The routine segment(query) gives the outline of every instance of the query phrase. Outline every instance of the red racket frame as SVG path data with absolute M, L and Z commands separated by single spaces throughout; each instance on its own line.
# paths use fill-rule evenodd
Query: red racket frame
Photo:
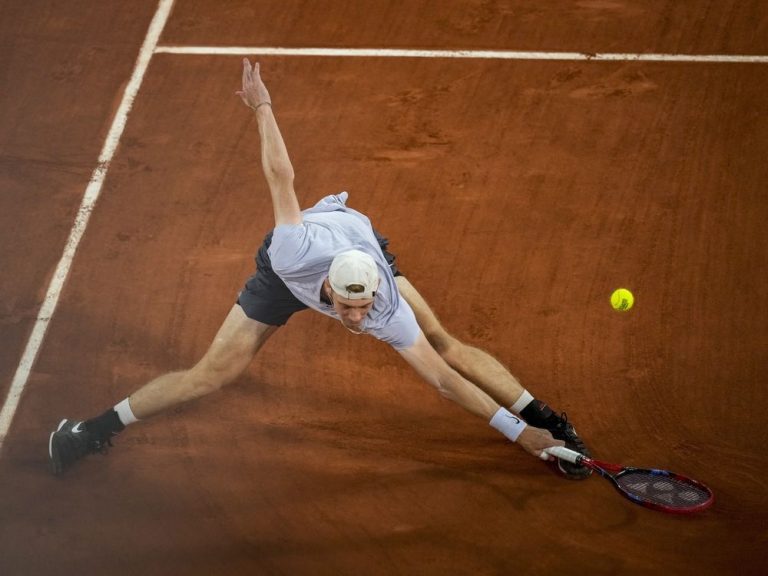
M 581 456 L 577 462 L 588 467 L 610 481 L 621 495 L 634 503 L 647 508 L 668 513 L 686 515 L 700 512 L 710 507 L 714 501 L 714 495 L 711 489 L 702 483 L 685 476 L 665 470 L 628 467 L 596 460 Z M 704 491 L 709 494 L 709 499 L 697 505 L 684 508 L 673 507 L 646 501 L 626 491 L 619 485 L 618 480 L 622 475 L 635 472 L 649 473 L 654 476 L 670 478 L 687 483 Z

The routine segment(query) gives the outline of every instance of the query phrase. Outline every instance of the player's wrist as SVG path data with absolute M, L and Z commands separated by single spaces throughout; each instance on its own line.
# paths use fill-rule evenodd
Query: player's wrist
M 505 408 L 501 407 L 494 415 L 490 421 L 489 424 L 510 440 L 516 442 L 523 431 L 528 425 L 525 421 L 511 413 Z
M 253 111 L 258 112 L 260 108 L 267 107 L 271 108 L 273 106 L 272 105 L 271 101 L 263 101 L 249 107 L 253 110 Z

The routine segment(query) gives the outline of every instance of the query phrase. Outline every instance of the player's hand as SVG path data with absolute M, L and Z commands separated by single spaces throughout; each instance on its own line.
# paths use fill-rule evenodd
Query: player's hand
M 520 445 L 529 453 L 546 461 L 551 461 L 556 459 L 544 451 L 544 449 L 555 446 L 565 446 L 563 441 L 554 439 L 548 430 L 538 428 L 528 425 L 521 433 L 516 442 Z
M 249 59 L 243 58 L 242 90 L 236 92 L 247 106 L 255 110 L 260 104 L 271 103 L 271 99 L 268 91 L 260 76 L 260 70 L 259 63 L 255 63 L 252 67 Z

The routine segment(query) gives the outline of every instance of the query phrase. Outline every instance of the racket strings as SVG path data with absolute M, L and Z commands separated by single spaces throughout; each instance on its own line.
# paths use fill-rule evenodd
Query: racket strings
M 644 470 L 637 470 L 620 474 L 616 479 L 621 489 L 634 498 L 639 500 L 672 508 L 680 509 L 694 507 L 708 501 L 711 495 L 707 489 L 685 478 L 672 476 L 660 471 Z

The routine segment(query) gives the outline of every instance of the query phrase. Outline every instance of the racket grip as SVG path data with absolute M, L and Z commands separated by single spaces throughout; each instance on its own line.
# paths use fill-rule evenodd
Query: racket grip
M 544 451 L 551 455 L 571 463 L 575 464 L 579 464 L 579 460 L 584 457 L 580 453 L 561 446 L 557 446 L 553 447 L 547 448 Z

